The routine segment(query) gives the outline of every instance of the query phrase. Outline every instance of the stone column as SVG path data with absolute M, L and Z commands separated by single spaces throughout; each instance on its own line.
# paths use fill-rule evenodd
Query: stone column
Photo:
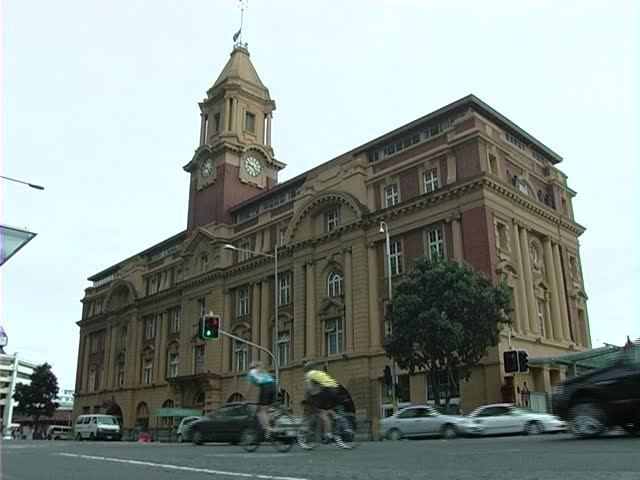
M 378 277 L 377 252 L 375 244 L 370 244 L 368 248 L 368 284 L 369 306 L 369 325 L 370 349 L 379 349 L 381 345 L 380 316 L 379 307 Z
M 558 287 L 552 248 L 549 238 L 545 238 L 543 241 L 544 259 L 546 274 L 549 284 L 551 292 L 550 300 L 551 320 L 552 329 L 549 333 L 549 337 L 557 341 L 563 341 L 563 334 L 561 326 L 560 299 L 560 291 Z
M 560 254 L 559 245 L 555 242 L 552 247 L 553 253 L 556 276 L 556 280 L 558 285 L 558 290 L 560 305 L 561 324 L 564 338 L 567 342 L 571 340 L 569 324 L 567 298 L 566 300 L 564 278 Z
M 252 320 L 251 337 L 251 341 L 256 344 L 260 344 L 260 296 L 261 286 L 259 281 L 252 284 L 251 303 L 251 316 Z M 258 352 L 252 347 L 250 347 L 251 355 L 249 355 L 250 360 L 256 359 Z
M 345 325 L 344 329 L 345 339 L 345 348 L 348 353 L 353 352 L 354 348 L 354 332 L 353 309 L 353 287 L 352 260 L 352 256 L 351 249 L 349 248 L 344 250 L 344 273 L 345 305 Z
M 550 301 L 552 297 L 549 291 L 545 291 L 545 323 L 546 337 L 549 339 L 553 339 L 553 332 L 554 330 L 552 326 L 552 319 Z
M 263 279 L 261 289 L 260 318 L 260 340 L 259 344 L 264 347 L 271 349 L 271 344 L 269 341 L 269 328 L 271 312 L 269 297 L 269 279 Z M 269 364 L 273 361 L 266 352 L 260 351 L 260 359 L 265 365 Z
M 513 225 L 514 239 L 514 246 L 518 271 L 519 270 L 517 295 L 519 299 L 519 303 L 520 307 L 517 313 L 520 318 L 519 324 L 522 330 L 520 331 L 530 335 L 531 331 L 529 325 L 529 316 L 527 294 L 526 295 L 527 288 L 526 277 L 524 267 L 523 257 L 520 246 L 519 226 L 515 221 Z
M 88 380 L 89 362 L 90 334 L 84 333 L 82 341 L 82 349 L 80 353 L 82 358 L 82 362 L 81 381 L 80 390 L 84 392 L 88 391 L 87 384 Z
M 524 285 L 527 302 L 527 307 L 529 323 L 529 331 L 535 333 L 539 333 L 539 329 L 536 321 L 537 317 L 537 310 L 536 301 L 534 296 L 532 271 L 531 262 L 529 255 L 527 232 L 526 228 L 520 226 L 519 230 L 520 248 L 520 255 L 524 269 Z
M 306 266 L 306 350 L 308 358 L 316 355 L 316 297 L 315 274 L 315 265 L 310 261 Z
M 206 140 L 206 124 L 207 120 L 206 118 L 206 114 L 202 113 L 200 114 L 201 118 L 201 124 L 200 141 L 199 145 L 201 146 L 205 144 Z
M 221 326 L 224 331 L 231 331 L 232 302 L 230 290 L 224 290 L 224 302 L 222 323 Z M 230 366 L 231 354 L 231 340 L 229 337 L 222 335 L 222 373 L 225 374 L 229 372 L 231 368 Z
M 222 130 L 226 132 L 228 132 L 231 128 L 231 110 L 230 105 L 231 99 L 229 98 L 225 98 L 224 111 L 223 127 Z
M 105 333 L 105 345 L 103 361 L 103 377 L 101 383 L 101 388 L 110 388 L 112 385 L 111 381 L 112 359 L 111 350 L 111 346 L 114 342 L 113 335 L 114 335 L 113 330 L 115 329 L 111 326 L 107 326 Z
M 267 116 L 267 120 L 266 124 L 267 128 L 267 133 L 266 138 L 267 142 L 267 146 L 271 146 L 271 135 L 272 117 L 272 113 L 268 113 Z
M 159 353 L 158 373 L 156 377 L 159 381 L 164 383 L 167 375 L 167 339 L 169 327 L 170 315 L 170 310 L 163 310 L 161 317 L 161 327 L 159 331 L 159 342 L 156 343 Z
M 451 221 L 452 227 L 452 239 L 453 251 L 454 259 L 458 261 L 464 260 L 463 243 L 462 231 L 461 220 L 461 216 L 458 214 L 457 216 L 453 217 Z

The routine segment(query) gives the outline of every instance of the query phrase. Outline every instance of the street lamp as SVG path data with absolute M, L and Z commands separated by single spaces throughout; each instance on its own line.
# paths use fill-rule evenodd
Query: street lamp
M 44 190 L 44 187 L 39 185 L 19 180 L 4 176 L 0 176 L 0 178 L 18 183 L 24 184 L 27 185 L 32 188 L 40 190 Z
M 274 254 L 270 254 L 237 247 L 235 245 L 225 244 L 224 248 L 229 250 L 248 253 L 254 255 L 270 258 L 274 260 L 274 313 L 275 317 L 274 334 L 274 348 L 276 354 L 275 356 L 276 360 L 275 364 L 276 374 L 276 389 L 279 393 L 279 356 L 277 350 L 278 333 L 279 329 L 278 308 L 278 250 L 277 242 L 274 249 Z
M 381 221 L 380 224 L 379 233 L 384 233 L 386 238 L 386 255 L 387 259 L 388 285 L 388 305 L 390 304 L 392 297 L 392 284 L 391 257 L 390 238 L 388 225 L 385 221 Z M 392 358 L 392 410 L 394 415 L 397 411 L 397 405 L 396 384 L 397 380 L 396 373 L 396 363 L 394 358 Z M 391 333 L 392 325 L 389 320 L 389 332 Z

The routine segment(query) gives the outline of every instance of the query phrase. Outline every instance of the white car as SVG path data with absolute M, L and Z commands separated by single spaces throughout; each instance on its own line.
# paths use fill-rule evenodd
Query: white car
M 566 430 L 566 423 L 554 415 L 542 413 L 535 413 L 524 410 L 512 404 L 505 403 L 486 405 L 478 408 L 468 415 L 468 419 L 476 426 L 476 434 L 483 435 L 492 435 L 522 433 L 533 435 L 544 433 L 559 432 Z
M 447 415 L 442 414 L 430 406 L 411 406 L 403 409 L 391 416 L 380 421 L 380 427 L 381 437 L 385 439 L 398 440 L 404 438 L 429 436 L 436 435 L 446 438 L 452 438 L 456 436 L 471 433 L 476 433 L 472 430 L 476 427 L 463 416 Z

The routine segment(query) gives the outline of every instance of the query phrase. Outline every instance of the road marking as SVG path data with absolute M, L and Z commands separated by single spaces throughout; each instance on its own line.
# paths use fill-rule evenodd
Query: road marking
M 176 470 L 212 474 L 250 478 L 256 478 L 266 480 L 309 480 L 309 479 L 298 477 L 292 477 L 235 472 L 215 470 L 200 468 L 150 462 L 115 458 L 109 457 L 85 455 L 68 453 L 58 453 L 58 455 L 63 456 L 111 462 L 153 467 Z
M 203 456 L 212 457 L 222 457 L 245 458 L 253 458 L 257 459 L 268 458 L 276 458 L 292 456 L 298 456 L 301 454 L 289 453 L 215 453 L 211 454 L 206 454 Z

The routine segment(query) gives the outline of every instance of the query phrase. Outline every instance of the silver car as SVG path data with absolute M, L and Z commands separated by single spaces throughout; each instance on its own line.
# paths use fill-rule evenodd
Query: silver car
M 412 406 L 403 409 L 391 416 L 380 421 L 381 438 L 395 440 L 406 438 L 432 436 L 436 435 L 445 438 L 452 438 L 462 434 L 475 433 L 469 429 L 473 430 L 473 425 L 464 416 L 446 415 L 442 414 L 434 408 L 430 406 Z
M 566 430 L 566 423 L 554 415 L 542 413 L 536 413 L 521 409 L 515 405 L 506 403 L 481 406 L 468 415 L 468 419 L 475 425 L 479 435 L 489 435 L 512 434 L 522 433 L 530 435 L 534 435 L 542 433 L 561 432 Z

